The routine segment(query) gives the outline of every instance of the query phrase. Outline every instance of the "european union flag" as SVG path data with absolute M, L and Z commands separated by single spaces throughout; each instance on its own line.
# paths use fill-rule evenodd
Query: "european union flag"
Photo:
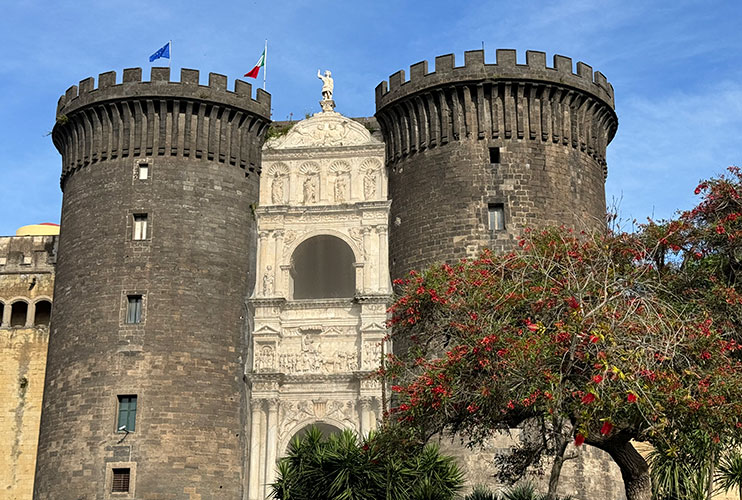
M 169 42 L 153 54 L 150 56 L 149 61 L 152 62 L 160 58 L 166 58 L 170 59 L 170 42 Z

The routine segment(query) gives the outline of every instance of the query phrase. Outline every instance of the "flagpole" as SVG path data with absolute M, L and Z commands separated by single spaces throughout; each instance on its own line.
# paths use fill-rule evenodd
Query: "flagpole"
M 172 40 L 169 40 L 169 50 L 170 54 L 168 66 L 170 70 L 171 67 L 171 63 L 173 56 L 173 47 Z
M 264 57 L 264 78 L 263 89 L 265 92 L 266 88 L 266 84 L 267 66 L 267 39 L 265 40 Z

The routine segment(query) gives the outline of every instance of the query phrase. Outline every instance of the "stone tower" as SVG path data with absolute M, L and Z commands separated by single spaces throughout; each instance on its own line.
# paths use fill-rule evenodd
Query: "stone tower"
M 484 51 L 466 51 L 464 65 L 456 68 L 453 54 L 436 57 L 434 72 L 429 72 L 426 61 L 411 66 L 409 82 L 401 70 L 376 87 L 376 115 L 385 138 L 391 200 L 390 265 L 393 278 L 433 262 L 472 256 L 484 246 L 500 250 L 511 246 L 515 237 L 527 226 L 562 225 L 584 229 L 604 226 L 605 206 L 606 147 L 616 132 L 617 124 L 612 87 L 603 75 L 580 61 L 574 74 L 572 59 L 556 55 L 553 68 L 547 67 L 545 53 L 527 51 L 525 65 L 517 64 L 515 50 L 497 50 L 496 64 L 485 64 Z
M 389 240 L 391 278 L 401 277 L 412 269 L 421 269 L 433 263 L 475 256 L 485 247 L 500 251 L 512 248 L 524 228 L 558 224 L 587 230 L 605 227 L 606 148 L 617 130 L 613 89 L 603 74 L 578 61 L 575 74 L 571 58 L 555 55 L 553 67 L 547 67 L 545 53 L 526 51 L 526 64 L 517 64 L 515 50 L 496 50 L 496 64 L 486 64 L 483 51 L 466 51 L 464 65 L 456 67 L 453 54 L 436 57 L 434 72 L 429 72 L 426 61 L 411 66 L 409 82 L 401 70 L 376 87 L 376 114 L 385 140 L 391 205 Z M 562 472 L 562 494 L 570 493 L 583 500 L 595 498 L 625 498 L 619 470 L 605 452 L 593 448 L 580 451 L 580 459 L 569 463 Z M 471 484 L 492 482 L 493 456 L 511 449 L 513 439 L 504 435 L 493 438 L 478 454 L 455 445 L 446 447 L 444 452 L 458 456 Z M 404 349 L 404 342 L 396 342 L 396 349 Z
M 97 89 L 91 77 L 68 89 L 59 102 L 52 138 L 63 159 L 61 186 L 64 192 L 55 291 L 36 474 L 35 499 L 172 498 L 242 498 L 246 460 L 244 362 L 246 351 L 242 337 L 246 313 L 244 302 L 255 280 L 256 230 L 253 208 L 258 199 L 261 143 L 270 118 L 270 95 L 259 89 L 254 100 L 250 84 L 238 80 L 229 92 L 226 76 L 210 73 L 207 87 L 199 84 L 199 72 L 182 69 L 179 82 L 170 81 L 170 68 L 152 68 L 151 81 L 142 81 L 142 69 L 124 69 L 122 83 L 117 84 L 115 72 L 100 74 Z

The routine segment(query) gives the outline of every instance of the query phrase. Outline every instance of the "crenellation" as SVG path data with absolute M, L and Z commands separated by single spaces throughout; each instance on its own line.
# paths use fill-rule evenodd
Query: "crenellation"
M 527 80 L 568 86 L 592 93 L 612 107 L 614 103 L 613 89 L 602 74 L 597 72 L 593 76 L 592 67 L 579 61 L 575 72 L 571 58 L 557 54 L 553 56 L 553 63 L 551 67 L 547 66 L 545 52 L 526 50 L 526 64 L 517 64 L 517 51 L 510 49 L 496 49 L 496 64 L 486 64 L 484 50 L 465 51 L 463 66 L 456 66 L 455 54 L 447 54 L 435 58 L 435 70 L 428 73 L 427 64 L 424 60 L 410 67 L 410 79 L 406 81 L 404 71 L 399 71 L 390 76 L 389 81 L 380 83 L 375 90 L 377 103 L 387 103 L 399 97 L 455 81 L 462 82 L 473 82 L 519 80 Z
M 208 86 L 213 89 L 218 90 L 227 91 L 227 78 L 225 75 L 214 73 L 209 73 L 209 81 Z
M 553 55 L 553 67 L 557 72 L 562 73 L 566 75 L 573 75 L 573 66 L 571 58 L 559 55 Z
M 130 98 L 137 96 L 143 97 L 164 95 L 170 97 L 190 98 L 195 100 L 220 102 L 225 100 L 235 106 L 246 106 L 243 98 L 249 97 L 251 103 L 256 104 L 260 114 L 270 113 L 270 94 L 258 88 L 253 99 L 252 94 L 252 86 L 247 82 L 235 79 L 234 90 L 228 90 L 228 78 L 224 75 L 210 72 L 208 85 L 199 85 L 200 71 L 185 68 L 181 69 L 180 81 L 174 81 L 171 77 L 171 70 L 167 67 L 152 67 L 149 81 L 144 81 L 142 68 L 124 68 L 122 83 L 116 84 L 116 71 L 111 71 L 99 74 L 97 88 L 93 77 L 89 77 L 70 87 L 58 102 L 57 116 L 65 115 L 72 110 L 86 106 L 92 101 L 113 100 L 126 96 Z M 162 83 L 170 84 L 163 88 Z
M 151 67 L 151 82 L 170 82 L 171 69 L 168 67 Z
M 540 51 L 526 50 L 526 63 L 528 67 L 535 71 L 540 70 L 546 70 L 546 52 Z
M 104 89 L 116 85 L 116 71 L 107 71 L 109 72 L 100 73 L 98 77 L 98 85 L 99 89 Z
M 517 67 L 517 51 L 512 49 L 496 49 L 496 65 L 504 69 L 509 69 Z
M 142 82 L 142 68 L 127 68 L 123 70 L 123 77 L 122 84 L 131 83 L 138 83 Z

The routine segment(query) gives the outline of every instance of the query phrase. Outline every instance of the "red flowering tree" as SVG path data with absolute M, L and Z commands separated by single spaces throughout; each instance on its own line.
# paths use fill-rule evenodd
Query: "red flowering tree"
M 740 302 L 736 283 L 742 257 L 742 217 L 736 204 L 740 173 L 734 170 L 732 179 L 719 178 L 698 186 L 704 197 L 698 208 L 669 223 L 647 225 L 639 234 L 586 235 L 556 228 L 525 235 L 518 250 L 502 256 L 484 252 L 478 260 L 440 265 L 396 282 L 402 292 L 390 310 L 397 352 L 402 344 L 406 353 L 390 359 L 385 371 L 396 397 L 390 417 L 427 435 L 447 431 L 459 433 L 477 443 L 494 431 L 535 419 L 545 422 L 556 451 L 549 491 L 553 497 L 567 443 L 594 445 L 610 454 L 621 470 L 629 500 L 650 500 L 652 490 L 646 462 L 629 441 L 672 440 L 675 447 L 699 436 L 716 443 L 738 440 L 742 426 L 742 369 L 738 339 Z

